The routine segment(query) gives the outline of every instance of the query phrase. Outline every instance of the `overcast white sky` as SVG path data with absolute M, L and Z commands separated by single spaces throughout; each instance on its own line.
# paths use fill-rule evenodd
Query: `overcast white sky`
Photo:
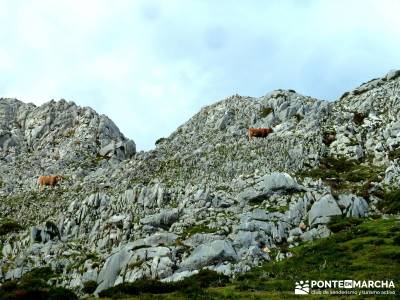
M 236 93 L 248 96 L 261 96 L 274 89 L 294 89 L 300 93 L 323 99 L 334 100 L 344 92 L 368 80 L 382 75 L 391 69 L 400 68 L 400 1 L 350 1 L 295 1 L 263 1 L 167 0 L 163 1 L 139 0 L 54 1 L 0 0 L 0 97 L 15 97 L 25 102 L 43 103 L 53 99 L 65 98 L 83 106 L 89 106 L 111 117 L 125 135 L 136 142 L 138 150 L 150 150 L 158 138 L 167 136 L 202 107 Z

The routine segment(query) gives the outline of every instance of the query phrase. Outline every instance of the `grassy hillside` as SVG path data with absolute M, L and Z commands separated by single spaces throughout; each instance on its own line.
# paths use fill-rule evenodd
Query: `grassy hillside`
M 103 292 L 104 298 L 141 299 L 300 299 L 304 298 L 319 299 L 325 297 L 316 295 L 310 296 L 294 295 L 295 280 L 327 280 L 342 279 L 365 280 L 393 280 L 397 286 L 396 295 L 400 294 L 400 220 L 395 218 L 370 220 L 365 220 L 334 218 L 329 225 L 335 233 L 328 238 L 306 243 L 290 250 L 294 257 L 278 262 L 270 262 L 241 275 L 228 283 L 223 276 L 217 277 L 212 272 L 177 284 L 160 284 L 156 282 L 144 282 L 121 285 Z M 359 299 L 359 296 L 345 296 L 339 297 L 327 296 L 331 299 Z M 149 294 L 149 290 L 154 291 L 157 285 L 158 294 Z M 376 296 L 367 297 L 363 295 L 363 299 L 375 299 Z M 386 296 L 385 299 L 395 299 L 395 296 Z M 137 295 L 127 295 L 128 293 Z

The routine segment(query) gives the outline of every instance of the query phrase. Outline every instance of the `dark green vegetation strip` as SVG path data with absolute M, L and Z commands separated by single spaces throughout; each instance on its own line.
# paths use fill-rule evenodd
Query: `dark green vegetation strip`
M 187 238 L 195 234 L 200 233 L 215 233 L 217 230 L 217 228 L 211 228 L 203 224 L 199 225 L 197 225 L 190 227 L 186 228 L 182 234 L 182 236 L 186 237 Z
M 381 210 L 382 212 L 390 214 L 400 213 L 400 190 L 394 190 L 392 191 L 382 192 L 381 196 L 382 200 L 377 204 L 377 208 Z
M 46 300 L 74 300 L 78 298 L 72 291 L 62 287 L 58 287 L 50 286 L 47 282 L 49 279 L 57 276 L 50 267 L 44 267 L 42 268 L 37 268 L 23 275 L 21 279 L 19 280 L 8 281 L 0 287 L 0 299 L 3 300 L 25 299 Z
M 193 276 L 189 277 L 177 282 L 162 282 L 155 280 L 141 280 L 130 283 L 124 283 L 103 291 L 98 295 L 101 297 L 111 297 L 116 298 L 120 297 L 122 298 L 128 295 L 155 294 L 167 294 L 176 292 L 191 299 L 196 298 L 196 295 L 204 294 L 204 289 L 211 287 L 225 286 L 229 281 L 229 277 L 210 270 L 201 270 L 199 273 Z
M 293 253 L 293 257 L 282 261 L 265 263 L 261 266 L 239 276 L 230 282 L 223 276 L 220 281 L 213 272 L 204 273 L 199 277 L 193 276 L 180 283 L 162 283 L 146 280 L 139 283 L 126 284 L 104 291 L 103 296 L 115 298 L 123 297 L 125 299 L 304 299 L 304 296 L 294 296 L 294 286 L 296 281 L 303 280 L 332 280 L 336 279 L 371 280 L 393 280 L 397 288 L 396 293 L 399 294 L 400 276 L 400 221 L 393 218 L 386 220 L 381 219 L 364 221 L 359 219 L 346 219 L 337 217 L 332 219 L 328 226 L 337 233 L 329 237 L 304 244 L 289 250 Z M 358 297 L 352 296 L 339 297 L 329 296 L 329 299 L 359 299 Z M 326 299 L 324 296 L 310 295 L 306 299 Z M 375 299 L 377 296 L 366 296 L 362 299 Z M 135 296 L 128 296 L 130 287 Z M 396 299 L 389 296 L 384 299 Z
M 327 225 L 330 230 L 334 233 L 336 233 L 342 231 L 351 229 L 353 227 L 362 223 L 363 219 L 359 218 L 349 217 L 345 217 L 341 215 L 337 216 L 332 216 L 330 220 Z
M 270 107 L 265 107 L 260 110 L 260 114 L 259 114 L 261 118 L 265 118 L 266 117 L 271 113 L 273 112 L 273 109 Z
M 23 227 L 15 221 L 7 218 L 5 219 L 1 219 L 0 222 L 0 236 L 2 236 L 8 234 L 8 233 L 17 232 L 23 229 Z
M 389 159 L 392 160 L 400 158 L 400 148 L 397 148 L 397 149 L 390 151 L 388 155 Z

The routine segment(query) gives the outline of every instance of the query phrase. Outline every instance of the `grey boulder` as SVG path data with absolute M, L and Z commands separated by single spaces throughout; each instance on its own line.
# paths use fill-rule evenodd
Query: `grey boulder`
M 140 223 L 144 225 L 149 225 L 155 227 L 169 228 L 179 217 L 180 213 L 179 209 L 163 209 L 161 212 L 153 215 L 147 216 L 141 219 Z
M 226 261 L 234 261 L 238 260 L 237 254 L 232 246 L 228 241 L 224 240 L 216 240 L 202 245 L 201 245 L 194 249 L 190 256 L 183 261 L 180 266 L 182 270 L 195 270 L 203 267 L 217 264 Z
M 275 193 L 281 194 L 304 191 L 305 189 L 294 180 L 289 174 L 282 172 L 273 172 L 263 176 L 258 183 L 253 186 L 246 189 L 238 196 L 239 200 L 250 201 L 255 201 L 262 200 L 270 196 Z
M 312 206 L 309 212 L 309 225 L 311 226 L 319 224 L 325 224 L 329 221 L 331 216 L 341 215 L 342 213 L 336 201 L 331 194 L 327 194 L 319 199 L 319 201 L 315 202 Z

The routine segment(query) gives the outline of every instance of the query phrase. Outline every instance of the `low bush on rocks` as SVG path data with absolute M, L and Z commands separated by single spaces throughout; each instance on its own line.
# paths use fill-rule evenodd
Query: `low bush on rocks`
M 362 113 L 356 112 L 355 112 L 353 116 L 353 121 L 356 125 L 360 125 L 364 123 L 363 122 L 366 117 L 366 115 Z
M 395 214 L 400 212 L 400 189 L 398 190 L 388 191 L 384 192 L 381 196 L 382 200 L 377 204 L 377 208 L 383 212 L 386 213 L 391 214 Z
M 87 294 L 91 294 L 96 290 L 97 286 L 97 282 L 93 280 L 88 281 L 84 282 L 82 291 Z
M 40 268 L 35 268 L 30 271 L 26 273 L 22 276 L 21 281 L 22 282 L 33 280 L 40 280 L 44 282 L 47 282 L 48 280 L 56 275 L 51 268 L 52 267 L 42 267 Z
M 270 107 L 265 107 L 261 109 L 260 112 L 260 117 L 263 118 L 267 117 L 269 114 L 273 112 L 273 109 Z
M 294 116 L 297 121 L 298 122 L 299 122 L 304 119 L 304 116 L 298 113 L 297 112 Z
M 56 288 L 51 288 L 48 293 L 48 300 L 77 300 L 78 298 L 76 294 L 72 291 L 68 289 L 61 287 L 54 287 Z
M 183 236 L 187 238 L 197 233 L 214 233 L 218 230 L 215 228 L 211 228 L 203 224 L 199 225 L 196 225 L 185 229 L 182 235 Z
M 8 234 L 12 232 L 17 232 L 23 229 L 23 227 L 15 221 L 14 220 L 6 219 L 1 221 L 0 222 L 0 236 L 2 236 Z
M 335 233 L 349 229 L 357 225 L 361 224 L 363 220 L 359 218 L 348 217 L 344 217 L 341 215 L 339 216 L 332 216 L 330 220 L 327 225 L 330 230 Z
M 169 293 L 176 291 L 176 288 L 174 284 L 161 282 L 156 280 L 148 279 L 140 280 L 131 283 L 123 283 L 118 285 L 114 287 L 109 288 L 100 292 L 99 295 L 101 297 L 115 297 L 118 295 L 122 296 L 125 295 L 138 295 L 144 293 L 160 294 Z
M 43 268 L 37 268 L 23 275 L 21 279 L 5 282 L 0 288 L 0 299 L 5 300 L 25 299 L 46 300 L 77 300 L 78 298 L 74 292 L 62 287 L 56 287 L 50 286 L 47 282 L 49 279 L 55 276 L 54 272 L 48 266 Z
M 127 295 L 156 294 L 167 294 L 177 292 L 187 295 L 195 295 L 203 292 L 201 290 L 211 287 L 222 287 L 229 283 L 229 277 L 211 270 L 204 269 L 197 274 L 183 279 L 183 280 L 175 282 L 163 282 L 151 279 L 145 279 L 136 281 L 132 283 L 124 283 L 99 292 L 99 297 L 123 297 Z
M 394 160 L 400 158 L 400 148 L 396 148 L 398 149 L 393 150 L 388 153 L 388 157 L 390 160 Z
M 350 96 L 350 92 L 345 92 L 345 94 L 344 92 L 340 98 L 340 100 L 341 100 L 348 96 L 349 94 Z

